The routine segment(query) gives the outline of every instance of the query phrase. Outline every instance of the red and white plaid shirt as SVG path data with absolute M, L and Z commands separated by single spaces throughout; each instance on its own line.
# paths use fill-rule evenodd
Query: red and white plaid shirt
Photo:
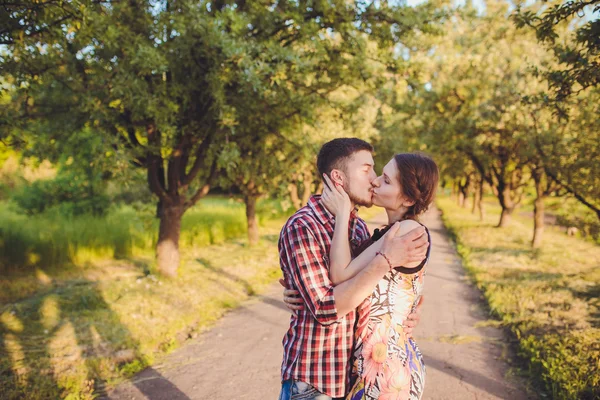
M 296 212 L 283 227 L 279 241 L 280 266 L 283 272 L 287 287 L 298 290 L 305 304 L 305 309 L 291 315 L 290 326 L 283 340 L 284 352 L 282 367 L 282 381 L 291 379 L 308 383 L 321 392 L 332 397 L 344 397 L 350 376 L 352 350 L 354 343 L 354 334 L 357 317 L 368 318 L 362 311 L 354 311 L 342 316 L 338 315 L 333 290 L 334 286 L 329 277 L 329 256 L 331 241 L 334 231 L 335 218 L 322 204 L 319 196 L 312 196 L 307 205 Z M 353 252 L 356 247 L 370 236 L 365 222 L 353 213 L 349 225 L 349 236 Z M 359 310 L 369 310 L 361 305 Z

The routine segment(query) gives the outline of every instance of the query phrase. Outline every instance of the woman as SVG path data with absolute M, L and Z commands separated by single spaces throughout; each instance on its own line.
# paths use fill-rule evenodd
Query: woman
M 370 299 L 369 317 L 357 327 L 353 369 L 353 386 L 346 400 L 395 400 L 418 399 L 422 396 L 425 378 L 425 369 L 422 356 L 415 341 L 403 332 L 402 322 L 417 305 L 422 292 L 425 272 L 429 254 L 429 250 L 426 259 L 413 265 L 395 266 L 390 265 L 390 272 L 379 282 Z M 361 245 L 353 260 L 348 239 L 348 221 L 351 213 L 350 198 L 340 186 L 334 187 L 328 177 L 324 177 L 327 184 L 322 196 L 323 203 L 336 217 L 336 226 L 330 252 L 330 278 L 335 285 L 353 277 L 375 257 L 385 255 L 379 252 L 381 245 L 380 239 L 394 223 L 400 222 L 400 229 L 397 235 L 402 235 L 420 225 L 417 221 L 418 216 L 427 210 L 433 200 L 439 177 L 438 169 L 434 161 L 424 155 L 409 153 L 398 154 L 384 167 L 383 172 L 373 183 L 373 204 L 386 210 L 389 224 L 381 230 L 376 230 L 371 239 Z

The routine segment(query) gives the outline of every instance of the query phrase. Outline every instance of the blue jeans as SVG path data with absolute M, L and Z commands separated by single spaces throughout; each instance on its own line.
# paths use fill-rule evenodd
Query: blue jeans
M 297 381 L 287 380 L 282 383 L 282 389 L 280 395 L 279 400 L 332 400 L 332 397 L 328 396 L 319 392 L 312 386 L 306 383 Z

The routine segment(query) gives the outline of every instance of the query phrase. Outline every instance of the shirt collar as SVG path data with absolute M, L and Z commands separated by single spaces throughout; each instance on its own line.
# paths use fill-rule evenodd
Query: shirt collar
M 308 206 L 313 212 L 317 217 L 320 222 L 324 225 L 331 224 L 333 225 L 335 222 L 335 218 L 333 214 L 326 209 L 321 200 L 321 195 L 312 195 L 309 199 Z

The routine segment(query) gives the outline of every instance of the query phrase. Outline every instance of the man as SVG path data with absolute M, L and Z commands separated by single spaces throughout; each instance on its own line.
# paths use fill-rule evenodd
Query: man
M 428 243 L 424 228 L 420 227 L 399 238 L 394 235 L 399 226 L 395 226 L 384 236 L 381 254 L 377 256 L 363 270 L 351 279 L 334 287 L 329 277 L 329 254 L 335 219 L 320 200 L 320 196 L 312 196 L 306 206 L 296 212 L 287 222 L 282 229 L 279 242 L 280 262 L 286 288 L 297 290 L 305 307 L 290 317 L 290 327 L 283 340 L 284 352 L 282 367 L 282 389 L 279 400 L 298 399 L 329 400 L 343 397 L 348 389 L 351 354 L 354 342 L 355 325 L 365 322 L 360 318 L 367 318 L 368 303 L 367 299 L 381 278 L 389 271 L 390 265 L 401 265 L 425 259 Z M 319 173 L 328 175 L 334 184 L 340 184 L 348 194 L 354 206 L 371 206 L 371 183 L 376 177 L 371 145 L 355 137 L 331 140 L 320 149 L 317 162 Z M 354 212 L 349 223 L 349 234 L 352 250 L 369 237 L 366 224 Z

